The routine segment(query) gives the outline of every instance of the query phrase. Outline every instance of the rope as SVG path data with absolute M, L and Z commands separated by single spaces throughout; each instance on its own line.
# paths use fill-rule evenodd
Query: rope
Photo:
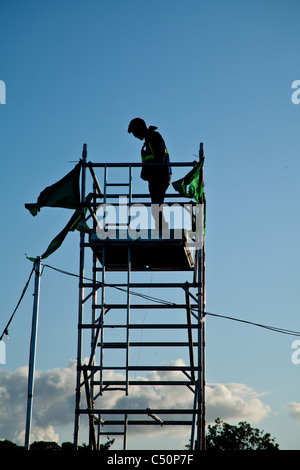
M 295 336 L 300 337 L 300 331 L 291 330 L 262 324 L 241 319 L 234 317 L 208 312 L 204 312 L 205 315 L 208 316 L 216 317 L 238 322 L 254 326 L 272 331 L 283 334 Z M 19 301 L 1 335 L 0 340 L 1 341 L 4 335 L 8 335 L 8 328 L 25 294 L 29 284 L 30 280 L 35 269 L 35 265 L 34 265 L 20 297 Z M 131 294 L 142 298 L 148 301 L 156 302 L 162 305 L 176 305 L 176 303 L 167 301 L 165 300 L 130 290 Z M 43 268 L 47 267 L 60 273 L 78 278 L 80 277 L 79 275 L 45 264 L 44 263 Z M 107 284 L 104 284 L 104 286 L 111 287 L 124 292 L 127 292 L 127 289 Z M 93 279 L 88 278 L 84 276 L 84 280 L 93 281 Z M 100 285 L 102 285 L 102 282 L 98 281 L 96 282 Z M 197 309 L 193 308 L 191 309 L 195 311 Z M 144 306 L 147 308 L 147 305 Z
M 300 336 L 300 332 L 298 331 L 285 329 L 281 328 L 249 321 L 229 316 L 208 312 L 204 312 L 205 315 L 210 316 L 221 318 L 242 323 L 266 329 L 276 332 L 288 335 L 296 336 Z M 147 295 L 143 294 L 130 290 L 131 294 L 137 296 L 144 298 L 144 299 L 159 303 L 163 306 L 164 305 L 176 305 L 176 303 L 168 301 Z M 49 265 L 43 265 L 61 273 L 79 278 L 80 276 L 76 274 L 65 271 L 58 268 L 55 268 Z M 111 287 L 124 292 L 127 292 L 127 289 L 107 284 L 104 284 L 104 286 Z M 92 279 L 85 277 L 84 279 L 89 281 L 93 281 Z M 102 285 L 101 280 L 96 282 Z M 194 307 L 192 310 L 196 310 Z M 144 306 L 147 308 L 147 305 Z
M 6 326 L 3 331 L 2 336 L 1 334 L 0 341 L 1 341 L 4 335 L 7 335 L 8 337 L 8 328 L 19 306 L 25 294 L 27 289 L 30 282 L 30 280 L 35 269 L 35 264 L 32 269 L 28 279 L 23 290 L 20 298 L 15 309 L 14 310 Z

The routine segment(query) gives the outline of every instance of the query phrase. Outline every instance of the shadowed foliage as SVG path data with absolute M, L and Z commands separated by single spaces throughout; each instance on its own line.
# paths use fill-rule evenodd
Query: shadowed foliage
M 237 426 L 222 422 L 219 418 L 215 420 L 215 425 L 209 425 L 206 440 L 206 446 L 207 450 L 229 450 L 227 451 L 236 450 L 279 450 L 279 446 L 275 441 L 275 439 L 271 437 L 269 433 L 265 433 L 256 428 L 252 428 L 248 422 L 240 422 Z

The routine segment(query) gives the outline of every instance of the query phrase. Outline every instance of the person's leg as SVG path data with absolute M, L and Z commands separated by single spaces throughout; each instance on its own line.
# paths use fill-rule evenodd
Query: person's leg
M 155 182 L 149 182 L 149 191 L 151 198 L 152 205 L 151 208 L 152 215 L 154 219 L 155 223 L 155 228 L 159 230 L 166 228 L 168 228 L 168 224 L 165 220 L 163 213 L 163 208 L 158 207 L 164 202 L 165 194 L 169 185 L 169 181 Z

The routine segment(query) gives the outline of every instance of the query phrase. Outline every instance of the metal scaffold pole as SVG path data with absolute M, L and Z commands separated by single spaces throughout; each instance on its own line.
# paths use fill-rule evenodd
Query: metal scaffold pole
M 205 392 L 205 238 L 203 234 L 203 241 L 199 255 L 200 259 L 199 268 L 200 274 L 198 295 L 200 300 L 199 307 L 199 333 L 200 337 L 199 354 L 200 379 L 199 390 L 200 395 L 199 412 L 200 412 L 199 419 L 200 420 L 199 427 L 199 450 L 205 450 L 206 446 L 206 415 Z M 201 201 L 202 206 L 204 203 L 203 195 L 204 193 L 204 184 L 203 167 L 202 167 L 200 180 L 203 186 Z M 204 158 L 204 148 L 203 143 L 200 144 L 199 155 L 200 159 Z M 205 231 L 204 224 L 204 219 L 203 222 L 203 232 Z
M 80 416 L 77 412 L 80 406 L 81 396 L 81 389 L 80 385 L 81 379 L 81 371 L 80 369 L 82 357 L 82 334 L 81 327 L 83 315 L 83 305 L 84 291 L 83 287 L 84 275 L 84 247 L 85 235 L 84 226 L 85 222 L 84 217 L 85 210 L 84 209 L 86 178 L 86 167 L 82 165 L 81 197 L 81 208 L 82 212 L 81 216 L 80 237 L 79 283 L 79 291 L 78 314 L 78 330 L 77 353 L 77 368 L 76 391 L 76 403 L 74 433 L 74 446 L 76 450 L 78 446 L 79 420 Z M 83 144 L 82 158 L 84 164 L 87 160 L 87 144 Z
M 200 203 L 202 206 L 202 210 L 198 212 L 197 216 L 202 218 L 201 228 L 202 232 L 200 239 L 200 245 L 197 250 L 196 271 L 196 276 L 198 304 L 198 378 L 195 390 L 195 404 L 197 408 L 197 429 L 195 442 L 191 442 L 192 449 L 199 450 L 205 450 L 206 446 L 206 438 L 205 434 L 206 428 L 206 417 L 205 394 L 205 238 L 204 233 L 205 229 L 204 224 L 204 213 L 203 209 L 204 199 L 203 195 L 204 191 L 204 187 L 203 166 L 200 175 L 200 183 L 202 186 L 202 194 L 200 199 Z M 204 157 L 204 150 L 203 143 L 200 143 L 199 156 L 200 162 Z
M 26 423 L 25 436 L 25 450 L 29 450 L 30 446 L 30 435 L 32 415 L 32 408 L 34 387 L 35 367 L 36 350 L 37 332 L 38 323 L 39 305 L 40 280 L 41 270 L 41 258 L 37 257 L 35 264 L 35 274 L 34 297 L 33 309 L 32 324 L 31 336 L 30 349 L 29 364 L 28 377 L 28 386 L 27 409 Z

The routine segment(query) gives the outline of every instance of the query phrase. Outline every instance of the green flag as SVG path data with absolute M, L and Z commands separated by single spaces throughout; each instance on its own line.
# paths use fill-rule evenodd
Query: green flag
M 203 229 L 205 234 L 206 228 L 206 201 L 204 189 L 204 184 L 202 176 L 201 178 L 201 173 L 204 163 L 204 157 L 201 157 L 200 161 L 196 162 L 192 170 L 184 177 L 172 183 L 175 190 L 178 191 L 181 196 L 193 198 L 199 204 L 204 204 L 203 221 Z
M 44 253 L 41 257 L 43 260 L 49 256 L 59 248 L 62 244 L 67 235 L 71 231 L 80 230 L 81 217 L 82 213 L 80 208 L 74 212 L 74 213 L 67 224 L 61 232 L 53 239 Z M 86 199 L 86 201 L 88 204 L 91 200 L 93 194 L 89 194 Z M 88 233 L 90 229 L 85 222 L 85 232 Z M 32 258 L 26 256 L 30 261 L 35 262 L 37 258 Z
M 79 181 L 81 166 L 81 162 L 79 162 L 66 176 L 54 184 L 44 189 L 40 194 L 37 200 L 37 203 L 31 203 L 25 204 L 26 209 L 28 209 L 33 216 L 36 216 L 41 207 L 59 207 L 63 208 L 76 209 L 80 208 L 80 196 Z
M 172 184 L 175 190 L 179 192 L 180 195 L 187 197 L 194 198 L 198 204 L 202 202 L 202 197 L 204 194 L 203 182 L 201 178 L 201 171 L 203 167 L 204 162 L 204 158 L 201 158 L 201 160 L 195 164 L 192 170 L 184 177 L 176 181 Z

